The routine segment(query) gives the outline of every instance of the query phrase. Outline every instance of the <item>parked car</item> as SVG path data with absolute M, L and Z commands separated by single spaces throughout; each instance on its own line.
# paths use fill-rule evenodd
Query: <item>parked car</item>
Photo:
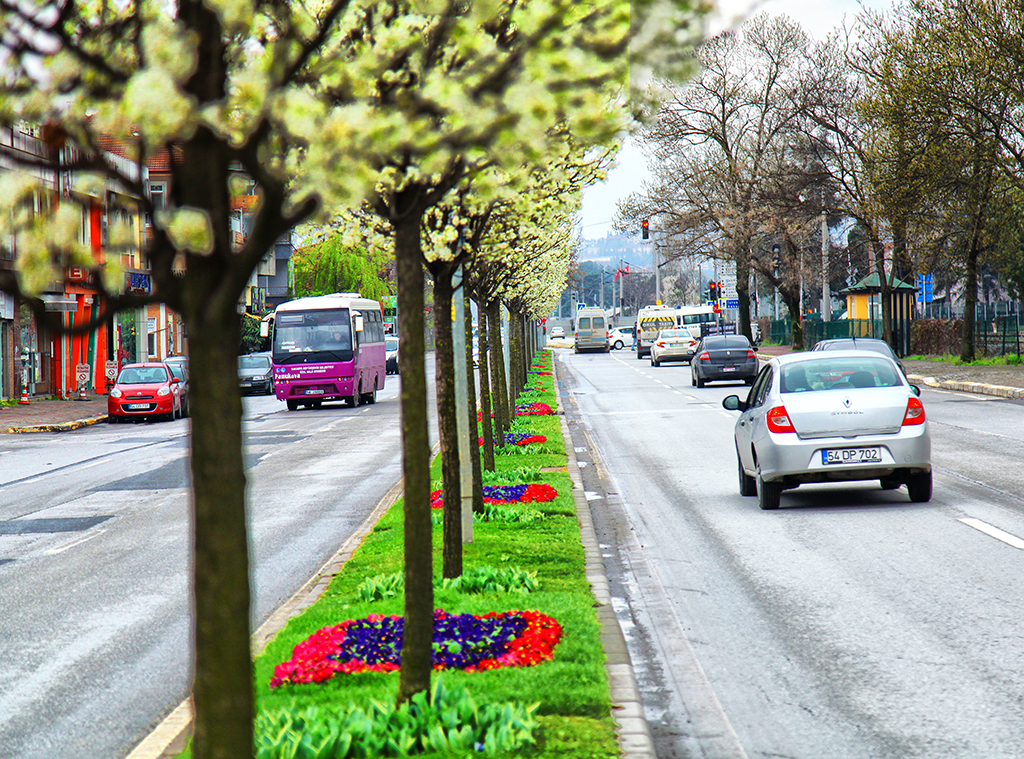
M 634 342 L 635 326 L 630 325 L 613 329 L 610 334 L 610 342 L 612 348 L 618 350 L 628 346 L 632 348 Z
M 271 395 L 274 391 L 271 355 L 270 353 L 255 353 L 239 356 L 238 362 L 239 386 L 242 393 L 254 392 Z
M 869 350 L 889 357 L 899 366 L 901 371 L 906 375 L 905 369 L 898 357 L 890 346 L 884 340 L 872 338 L 853 338 L 840 338 L 820 340 L 813 346 L 812 351 L 835 350 Z
M 704 387 L 705 383 L 711 381 L 743 381 L 750 386 L 758 374 L 759 362 L 750 342 L 744 335 L 709 335 L 701 340 L 696 349 L 696 354 L 690 362 L 691 370 L 691 384 L 697 387 Z
M 566 336 L 565 329 L 560 326 L 556 326 L 551 329 L 549 336 L 551 338 L 563 338 Z
M 895 489 L 905 484 L 912 502 L 929 502 L 932 492 L 930 435 L 918 387 L 910 385 L 894 361 L 873 351 L 802 352 L 773 358 L 762 369 L 744 401 L 734 394 L 722 400 L 723 408 L 741 412 L 734 428 L 740 495 L 757 495 L 761 509 L 778 509 L 782 492 L 804 483 L 879 480 L 883 489 Z
M 394 336 L 385 336 L 386 367 L 386 374 L 399 374 L 399 367 L 398 363 L 399 357 L 399 338 Z
M 659 367 L 663 361 L 690 361 L 693 357 L 698 343 L 691 335 L 689 329 L 682 328 L 678 329 L 661 329 L 650 348 L 650 361 L 652 366 Z
M 181 360 L 174 360 L 174 358 L 168 358 L 164 362 L 168 367 L 173 377 L 178 379 L 179 383 L 175 389 L 179 397 L 180 417 L 188 417 L 190 412 L 189 397 L 188 362 L 184 357 L 175 357 Z
M 125 365 L 121 370 L 113 387 L 108 396 L 108 423 L 115 423 L 127 420 L 165 418 L 172 420 L 181 415 L 181 401 L 177 387 L 181 381 L 172 375 L 171 368 L 163 362 L 152 362 Z

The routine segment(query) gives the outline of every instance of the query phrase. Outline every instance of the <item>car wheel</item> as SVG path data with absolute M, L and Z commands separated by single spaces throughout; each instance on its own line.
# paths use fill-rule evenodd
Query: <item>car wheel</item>
M 361 398 L 361 402 L 368 405 L 376 403 L 376 385 L 374 388 L 371 392 L 362 394 Z
M 749 377 L 744 379 L 744 384 L 747 386 L 752 386 L 754 382 L 755 378 L 756 377 Z
M 762 510 L 773 510 L 779 508 L 782 489 L 781 483 L 764 481 L 761 475 L 760 467 L 758 465 L 756 481 L 756 488 L 759 501 L 759 505 Z
M 642 360 L 643 356 L 641 351 L 638 348 L 637 352 L 636 357 L 638 360 Z
M 288 399 L 286 402 L 288 411 L 294 411 L 298 409 L 299 405 L 298 401 Z
M 753 496 L 757 494 L 757 484 L 754 477 L 747 475 L 744 470 L 738 450 L 737 451 L 738 478 L 739 480 L 739 491 L 741 496 Z
M 653 367 L 657 367 L 659 364 L 652 353 L 651 357 L 650 358 L 650 365 Z
M 691 370 L 691 384 L 692 386 L 696 386 L 697 382 L 695 373 Z
M 705 385 L 705 381 L 703 378 L 697 377 L 696 378 L 696 386 L 699 388 L 703 388 Z
M 353 408 L 357 408 L 360 404 L 361 400 L 361 394 L 358 390 L 352 395 L 347 397 L 347 402 L 349 406 Z
M 924 503 L 930 501 L 932 496 L 932 474 L 930 470 L 926 472 L 917 472 L 910 474 L 907 480 L 908 491 L 911 501 L 915 503 Z
M 616 341 L 614 345 L 614 349 L 618 350 L 623 349 L 624 345 L 622 341 Z

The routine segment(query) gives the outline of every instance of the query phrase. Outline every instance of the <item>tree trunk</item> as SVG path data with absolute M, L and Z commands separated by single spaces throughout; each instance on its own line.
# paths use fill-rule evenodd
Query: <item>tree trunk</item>
M 474 513 L 481 513 L 484 507 L 483 500 L 480 448 L 477 443 L 477 438 L 479 434 L 479 426 L 476 420 L 477 408 L 476 381 L 476 371 L 473 364 L 473 339 L 471 301 L 464 281 L 462 292 L 464 300 L 466 343 L 466 353 L 465 357 L 468 381 L 468 408 L 464 410 L 469 416 L 470 442 L 470 455 L 472 464 L 473 482 L 473 504 L 472 509 Z
M 410 214 L 394 221 L 399 310 L 403 315 L 402 349 L 400 354 L 402 429 L 404 492 L 404 635 L 397 703 L 402 704 L 418 692 L 429 692 L 432 667 L 433 612 L 432 533 L 430 502 L 429 442 L 427 422 L 426 379 L 424 360 L 424 282 L 420 238 L 420 214 Z
M 801 308 L 799 300 L 799 296 L 791 292 L 780 291 L 783 297 L 783 300 L 789 312 L 791 324 L 792 342 L 792 350 L 797 351 L 805 350 L 802 323 L 800 319 L 801 315 Z
M 501 306 L 499 301 L 495 300 L 488 305 L 488 320 L 492 383 L 492 397 L 496 424 L 495 437 L 499 445 L 505 445 L 505 435 L 509 430 L 510 419 L 509 404 L 509 398 L 504 361 L 504 352 L 501 337 L 501 317 L 500 312 Z
M 191 443 L 194 634 L 194 756 L 206 759 L 234 759 L 253 756 L 254 746 L 252 727 L 254 707 L 250 637 L 250 570 L 248 553 L 241 423 L 242 405 L 237 386 L 237 350 L 241 333 L 233 298 L 229 310 L 212 308 L 207 298 L 188 299 L 183 315 L 188 329 L 191 371 L 196 380 L 189 393 L 192 411 Z
M 465 413 L 464 409 L 456 409 L 452 321 L 453 289 L 451 279 L 453 265 L 440 263 L 434 266 L 434 316 L 436 363 L 435 377 L 442 472 L 443 514 L 443 547 L 442 576 L 447 579 L 459 577 L 462 573 L 462 539 L 460 467 L 458 441 L 457 413 Z
M 977 247 L 972 245 L 967 254 L 966 261 L 964 304 L 964 312 L 962 322 L 960 361 L 967 363 L 974 361 L 976 357 L 975 346 L 977 287 L 977 264 L 979 256 L 979 251 Z
M 489 319 L 486 308 L 478 301 L 478 350 L 480 381 L 482 436 L 483 440 L 483 468 L 489 471 L 495 471 L 496 465 L 494 453 L 494 421 L 492 415 L 492 397 L 489 367 L 490 355 L 488 344 Z
M 750 319 L 750 296 L 749 292 L 750 270 L 750 259 L 747 250 L 736 256 L 736 287 L 739 311 L 739 320 L 738 327 L 739 333 L 745 336 L 753 343 L 753 336 Z

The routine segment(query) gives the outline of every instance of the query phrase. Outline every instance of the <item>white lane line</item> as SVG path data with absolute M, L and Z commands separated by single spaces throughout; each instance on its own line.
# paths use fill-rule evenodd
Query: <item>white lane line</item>
M 973 518 L 961 518 L 959 521 L 977 530 L 1018 549 L 1024 550 L 1024 540 L 1018 537 L 997 528 L 983 521 Z
M 95 531 L 69 543 L 57 548 L 52 548 L 44 551 L 44 555 L 55 555 L 63 552 L 71 548 L 82 544 L 106 532 L 106 529 L 101 529 Z

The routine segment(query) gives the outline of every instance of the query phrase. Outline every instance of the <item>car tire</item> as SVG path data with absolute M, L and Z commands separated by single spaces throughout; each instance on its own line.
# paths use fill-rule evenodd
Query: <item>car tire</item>
M 361 400 L 361 394 L 358 390 L 352 395 L 347 397 L 347 402 L 350 407 L 355 408 L 359 407 Z
M 638 360 L 642 360 L 643 356 L 641 351 L 638 348 L 637 352 L 636 357 Z
M 747 386 L 752 386 L 755 380 L 755 377 L 749 377 L 744 379 L 744 384 Z
M 739 453 L 737 449 L 737 463 L 738 469 L 739 491 L 741 496 L 747 497 L 757 495 L 757 485 L 755 478 L 745 473 Z
M 762 510 L 774 510 L 779 508 L 782 489 L 782 484 L 778 482 L 768 482 L 764 481 L 761 475 L 760 467 L 758 466 L 756 481 L 756 487 L 759 505 Z
M 699 388 L 703 388 L 705 385 L 705 381 L 703 378 L 697 377 L 696 378 L 696 386 Z
M 697 383 L 696 376 L 691 370 L 691 385 L 696 387 Z
M 286 402 L 288 411 L 296 411 L 299 407 L 298 401 L 289 399 Z
M 614 345 L 614 349 L 618 350 L 623 349 L 624 345 L 622 341 L 616 341 Z
M 907 486 L 910 500 L 915 503 L 924 503 L 930 501 L 932 496 L 932 474 L 930 470 L 926 472 L 917 472 L 910 474 L 907 480 Z
M 652 354 L 650 358 L 650 363 L 652 367 L 658 367 L 659 363 Z

